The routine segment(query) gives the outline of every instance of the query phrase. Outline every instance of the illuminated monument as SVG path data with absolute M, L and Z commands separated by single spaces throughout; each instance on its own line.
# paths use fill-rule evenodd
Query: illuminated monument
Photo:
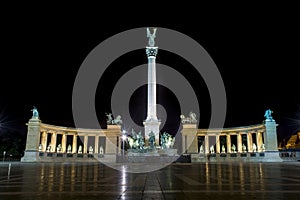
M 174 140 L 170 137 L 164 134 L 161 135 L 161 144 L 160 139 L 159 129 L 161 122 L 157 117 L 156 98 L 156 56 L 159 48 L 155 46 L 156 28 L 151 30 L 147 28 L 148 45 L 146 48 L 146 52 L 148 59 L 148 85 L 147 108 L 147 116 L 144 122 L 145 137 L 143 139 L 140 134 L 136 134 L 138 139 L 131 143 L 133 138 L 129 136 L 125 139 L 121 138 L 122 134 L 121 127 L 123 123 L 107 123 L 107 129 L 92 129 L 65 127 L 47 124 L 41 122 L 37 109 L 34 107 L 32 116 L 28 123 L 26 147 L 24 157 L 20 160 L 23 162 L 39 162 L 90 161 L 111 162 L 116 163 L 121 156 L 121 161 L 134 162 L 141 162 L 145 161 L 150 162 L 161 160 L 168 162 L 173 162 L 177 157 L 177 149 L 173 148 Z M 270 109 L 265 112 L 263 123 L 249 126 L 234 127 L 228 128 L 198 129 L 196 116 L 192 111 L 188 117 L 180 115 L 182 126 L 181 134 L 182 138 L 182 152 L 191 156 L 191 162 L 212 162 L 227 161 L 260 162 L 281 162 L 282 160 L 279 156 L 277 141 L 276 123 L 272 116 L 272 112 Z M 131 147 L 125 154 L 122 139 L 127 141 Z M 120 116 L 113 120 L 120 120 Z
M 158 47 L 155 47 L 155 42 L 154 40 L 156 36 L 156 28 L 153 29 L 153 33 L 151 33 L 149 28 L 147 28 L 147 37 L 149 38 L 148 45 L 146 48 L 146 52 L 148 59 L 148 88 L 147 109 L 147 117 L 145 121 L 143 122 L 145 129 L 145 138 L 147 142 L 149 139 L 149 135 L 151 132 L 154 133 L 155 139 L 155 143 L 159 145 L 159 127 L 161 122 L 159 121 L 157 117 L 156 106 L 156 56 L 158 51 Z

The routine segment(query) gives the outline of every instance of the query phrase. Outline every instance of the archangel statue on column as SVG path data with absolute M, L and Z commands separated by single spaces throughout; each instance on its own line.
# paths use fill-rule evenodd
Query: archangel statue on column
M 152 35 L 149 28 L 147 28 L 147 36 L 149 39 L 148 44 L 150 47 L 154 47 L 155 43 L 154 39 L 155 39 L 156 36 L 156 32 L 157 28 L 153 28 L 153 32 Z

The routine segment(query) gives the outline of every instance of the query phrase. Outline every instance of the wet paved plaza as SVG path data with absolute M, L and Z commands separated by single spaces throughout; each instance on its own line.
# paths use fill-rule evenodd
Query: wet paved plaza
M 212 163 L 190 164 L 173 164 L 156 171 L 145 173 L 126 173 L 126 168 L 135 166 L 120 166 L 120 170 L 113 169 L 100 163 L 20 163 L 12 162 L 11 167 L 9 172 L 9 163 L 0 163 L 0 200 L 10 199 L 14 200 L 19 199 L 37 200 L 42 199 L 63 200 L 72 199 L 156 199 L 255 199 L 300 199 L 300 162 L 266 163 Z

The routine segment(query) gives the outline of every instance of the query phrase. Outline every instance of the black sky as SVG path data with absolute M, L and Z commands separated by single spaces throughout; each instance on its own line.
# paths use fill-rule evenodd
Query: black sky
M 0 81 L 1 93 L 0 103 L 2 121 L 6 121 L 7 128 L 19 129 L 21 134 L 27 131 L 25 124 L 31 116 L 31 110 L 34 105 L 38 108 L 42 122 L 58 125 L 73 126 L 72 107 L 72 90 L 77 71 L 85 58 L 91 50 L 104 40 L 113 35 L 126 30 L 134 28 L 152 26 L 162 27 L 177 30 L 191 37 L 204 47 L 216 64 L 223 78 L 227 96 L 227 116 L 224 127 L 240 126 L 262 123 L 264 111 L 269 108 L 274 111 L 273 117 L 277 121 L 280 138 L 286 138 L 300 127 L 294 119 L 298 117 L 300 101 L 299 86 L 299 30 L 299 17 L 292 7 L 279 7 L 274 10 L 268 8 L 234 9 L 229 13 L 216 11 L 201 15 L 197 12 L 192 14 L 187 11 L 167 14 L 163 12 L 147 18 L 142 13 L 135 13 L 128 17 L 126 13 L 117 13 L 85 10 L 84 14 L 80 10 L 72 11 L 58 8 L 44 9 L 13 9 L 3 15 L 1 27 L 1 77 Z M 143 49 L 129 54 L 117 60 L 111 69 L 118 67 L 121 62 L 124 74 L 133 64 L 143 64 L 147 62 Z M 96 104 L 99 121 L 104 123 L 105 119 L 104 112 L 108 112 L 110 99 L 109 95 L 114 84 L 104 86 L 98 91 L 102 98 Z M 161 51 L 157 60 L 161 63 L 177 68 L 189 65 L 185 61 L 170 53 Z M 209 122 L 210 114 L 209 99 L 205 98 L 202 102 L 203 106 L 208 105 L 201 115 L 206 116 L 199 126 L 205 128 Z M 181 71 L 190 80 L 192 85 L 199 93 L 201 85 L 199 78 L 192 73 Z M 117 81 L 122 74 L 113 71 L 107 74 L 107 78 Z M 136 101 L 142 92 L 131 100 Z M 166 95 L 172 98 L 172 94 L 165 91 Z M 131 65 L 126 65 L 129 60 Z M 159 29 L 156 36 L 159 37 Z

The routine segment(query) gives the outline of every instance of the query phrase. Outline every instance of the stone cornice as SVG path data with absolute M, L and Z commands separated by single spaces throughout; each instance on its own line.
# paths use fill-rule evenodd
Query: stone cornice
M 198 129 L 197 134 L 204 134 L 208 133 L 214 134 L 229 133 L 233 133 L 246 132 L 244 133 L 251 132 L 260 132 L 265 129 L 265 125 L 263 124 L 258 124 L 256 125 L 245 126 L 237 127 L 224 128 L 222 129 L 218 128 L 204 129 Z
M 53 125 L 42 123 L 40 123 L 41 129 L 44 130 L 60 132 L 64 132 L 77 133 L 99 133 L 103 134 L 106 132 L 106 128 L 105 130 L 101 129 L 90 129 L 80 128 L 66 127 Z

